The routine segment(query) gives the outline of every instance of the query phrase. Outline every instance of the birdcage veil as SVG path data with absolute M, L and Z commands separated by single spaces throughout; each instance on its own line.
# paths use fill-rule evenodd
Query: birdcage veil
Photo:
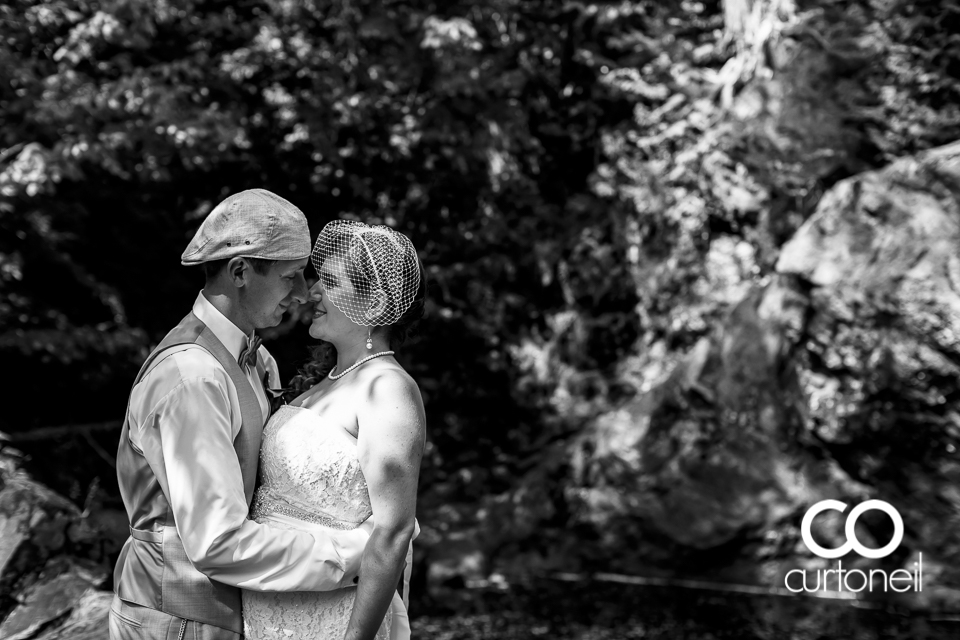
M 384 326 L 393 324 L 399 320 L 412 303 L 420 284 L 420 272 L 417 254 L 410 240 L 404 235 L 384 225 L 371 226 L 358 221 L 338 220 L 327 224 L 320 233 L 313 248 L 311 260 L 323 283 L 326 299 L 330 300 L 354 323 L 365 326 Z

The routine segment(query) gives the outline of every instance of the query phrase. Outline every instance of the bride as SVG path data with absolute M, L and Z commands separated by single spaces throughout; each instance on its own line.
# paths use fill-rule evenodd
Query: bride
M 315 309 L 308 334 L 325 342 L 313 352 L 313 359 L 293 381 L 299 396 L 276 412 L 265 427 L 261 450 L 260 483 L 250 516 L 258 522 L 281 528 L 355 528 L 372 514 L 374 527 L 362 559 L 357 587 L 327 592 L 274 593 L 243 591 L 244 636 L 249 640 L 287 638 L 409 639 L 410 631 L 405 604 L 408 585 L 419 469 L 425 440 L 425 414 L 418 386 L 392 356 L 423 312 L 426 284 L 422 266 L 409 239 L 390 228 L 351 221 L 333 221 L 321 231 L 311 256 L 320 280 L 309 290 Z M 402 577 L 404 598 L 396 592 Z

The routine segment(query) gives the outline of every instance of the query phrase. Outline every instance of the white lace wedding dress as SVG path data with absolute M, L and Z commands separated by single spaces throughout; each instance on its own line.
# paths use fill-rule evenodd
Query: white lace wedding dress
M 366 483 L 360 467 L 355 439 L 338 427 L 324 421 L 322 417 L 307 409 L 284 405 L 273 415 L 264 429 L 260 463 L 261 483 L 254 500 L 251 517 L 258 522 L 285 529 L 333 528 L 342 530 L 355 528 L 372 513 Z M 327 638 L 336 639 L 343 638 L 351 614 L 356 592 L 355 587 L 326 592 L 270 593 L 243 591 L 243 614 L 245 639 L 251 640 Z M 393 614 L 403 603 L 395 595 L 394 604 L 388 612 L 376 636 L 377 640 L 390 640 Z

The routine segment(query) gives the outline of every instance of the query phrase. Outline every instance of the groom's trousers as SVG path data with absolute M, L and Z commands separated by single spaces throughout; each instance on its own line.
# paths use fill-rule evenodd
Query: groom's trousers
M 240 640 L 242 635 L 218 627 L 176 617 L 160 611 L 122 601 L 115 594 L 109 616 L 109 640 Z

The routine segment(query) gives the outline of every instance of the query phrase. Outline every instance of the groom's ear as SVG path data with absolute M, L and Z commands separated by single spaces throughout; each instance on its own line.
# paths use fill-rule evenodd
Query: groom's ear
M 234 257 L 229 260 L 225 270 L 232 284 L 238 288 L 245 286 L 248 277 L 252 266 L 242 257 Z

